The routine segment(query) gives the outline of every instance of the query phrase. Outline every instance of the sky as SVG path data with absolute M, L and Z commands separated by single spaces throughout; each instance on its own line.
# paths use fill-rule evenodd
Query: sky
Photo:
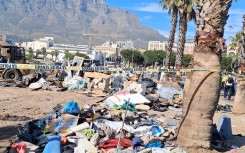
M 127 10 L 132 13 L 136 15 L 138 17 L 142 24 L 152 28 L 153 29 L 157 30 L 163 35 L 167 37 L 169 36 L 170 27 L 171 23 L 171 16 L 166 11 L 162 11 L 162 8 L 160 4 L 159 5 L 159 0 L 105 0 L 108 5 L 111 6 L 116 6 L 122 9 Z M 237 32 L 241 30 L 242 26 L 242 18 L 245 13 L 245 0 L 237 0 L 237 2 L 233 2 L 231 7 L 229 11 L 229 18 L 225 27 L 225 37 L 229 42 L 230 40 L 230 36 L 234 36 Z M 196 26 L 193 21 L 192 21 L 188 23 L 187 39 L 193 39 L 195 35 L 195 30 Z

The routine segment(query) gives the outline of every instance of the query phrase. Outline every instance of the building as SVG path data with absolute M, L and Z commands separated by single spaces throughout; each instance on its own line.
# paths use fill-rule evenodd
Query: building
M 167 41 L 159 42 L 161 41 L 149 41 L 148 44 L 148 50 L 166 50 L 167 48 Z
M 193 40 L 189 39 L 191 40 L 186 40 L 184 52 L 184 54 L 187 54 L 192 55 L 194 52 L 195 45 L 194 40 Z
M 116 41 L 115 43 L 113 42 L 107 41 L 103 44 L 99 46 L 97 46 L 95 47 L 96 51 L 99 51 L 110 55 L 113 54 L 117 54 L 115 55 L 120 56 L 120 52 L 123 50 L 128 49 L 135 49 L 134 46 L 134 45 L 133 41 L 129 40 L 125 41 Z
M 117 54 L 118 52 L 118 45 L 116 43 L 108 41 L 105 42 L 105 43 L 99 46 L 97 46 L 95 47 L 96 51 L 108 54 L 108 55 Z
M 165 51 L 167 50 L 168 42 L 166 41 L 161 42 L 159 41 L 149 41 L 148 44 L 148 50 L 161 50 Z M 184 52 L 184 54 L 190 54 L 192 55 L 194 51 L 195 44 L 193 40 L 186 40 Z M 177 52 L 177 43 L 175 42 L 172 49 L 174 51 L 172 52 Z
M 64 44 L 54 44 L 54 45 L 48 48 L 47 47 L 47 52 L 51 52 L 57 50 L 60 52 L 64 52 L 63 53 L 67 51 L 71 52 L 69 53 L 74 53 L 78 52 L 86 54 L 91 51 L 88 46 L 89 45 L 80 45 Z
M 53 46 L 54 42 L 54 38 L 52 37 L 46 37 L 42 38 L 38 39 L 40 40 L 35 40 L 31 42 L 24 42 L 20 45 L 23 47 L 27 50 L 30 48 L 31 48 L 35 51 L 40 50 L 43 48 L 48 48 L 52 46 Z
M 222 57 L 227 57 L 228 55 L 228 47 L 229 46 L 225 45 L 223 50 L 222 51 Z
M 116 41 L 116 44 L 120 51 L 122 50 L 129 49 L 135 49 L 134 46 L 134 45 L 133 41 L 129 40 L 125 41 Z

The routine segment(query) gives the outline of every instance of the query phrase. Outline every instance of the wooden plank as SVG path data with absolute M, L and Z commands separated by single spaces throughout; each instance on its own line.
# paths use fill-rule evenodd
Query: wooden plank
M 103 73 L 95 72 L 85 72 L 84 77 L 93 78 L 109 78 L 110 76 Z

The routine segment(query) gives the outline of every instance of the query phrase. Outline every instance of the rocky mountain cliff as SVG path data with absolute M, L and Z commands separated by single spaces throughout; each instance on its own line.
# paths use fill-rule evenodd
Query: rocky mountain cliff
M 88 37 L 83 34 L 99 34 L 104 36 L 92 36 L 92 42 L 94 46 L 102 43 L 106 40 L 123 40 L 130 39 L 135 41 L 135 46 L 146 48 L 148 40 L 166 40 L 166 38 L 161 35 L 156 31 L 142 25 L 137 17 L 127 11 L 119 9 L 115 7 L 110 7 L 104 3 L 104 0 L 0 0 L 0 32 L 7 35 L 13 36 L 17 39 L 36 39 L 45 36 L 53 36 L 56 42 L 61 43 L 84 44 L 88 44 Z

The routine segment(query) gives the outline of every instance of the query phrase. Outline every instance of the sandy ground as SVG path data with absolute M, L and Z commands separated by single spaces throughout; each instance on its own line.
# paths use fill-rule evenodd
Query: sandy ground
M 50 91 L 31 91 L 25 88 L 8 88 L 0 87 L 0 153 L 9 144 L 9 140 L 12 136 L 17 134 L 18 130 L 17 130 L 21 125 L 29 120 L 37 119 L 43 117 L 53 110 L 51 109 L 58 104 L 64 104 L 72 99 L 80 105 L 82 105 L 86 103 L 90 104 L 100 99 L 101 98 L 90 98 L 82 94 L 78 91 L 71 92 L 71 91 L 62 92 Z M 234 135 L 240 134 L 245 135 L 245 115 L 241 116 L 237 116 L 231 113 L 216 112 L 214 119 L 214 123 L 218 123 L 219 117 L 223 115 L 228 115 L 231 117 L 232 125 L 232 130 Z M 235 138 L 232 143 L 240 147 L 245 146 L 245 137 L 233 137 Z M 221 96 L 219 103 L 223 105 L 228 104 L 233 105 L 233 100 L 230 101 L 226 100 Z M 173 111 L 168 111 L 162 114 L 166 117 L 173 117 L 176 113 Z M 150 111 L 151 114 L 158 113 L 160 112 Z M 6 121 L 6 116 L 8 117 Z

